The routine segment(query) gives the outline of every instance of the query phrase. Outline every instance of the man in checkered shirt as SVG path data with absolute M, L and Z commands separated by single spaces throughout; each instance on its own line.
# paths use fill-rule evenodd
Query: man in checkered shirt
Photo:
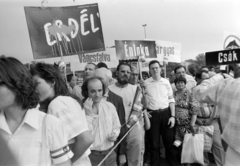
M 230 166 L 239 165 L 240 161 L 240 79 L 234 79 L 226 74 L 218 74 L 207 80 L 204 80 L 201 84 L 193 89 L 194 96 L 199 102 L 210 103 L 214 104 L 216 108 L 220 115 L 220 119 L 222 128 L 222 132 L 221 139 L 222 137 L 223 146 L 226 147 L 225 166 Z

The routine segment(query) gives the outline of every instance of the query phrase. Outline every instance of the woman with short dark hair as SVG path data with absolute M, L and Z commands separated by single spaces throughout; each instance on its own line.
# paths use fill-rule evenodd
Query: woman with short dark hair
M 196 100 L 194 100 L 193 95 L 190 91 L 186 89 L 186 78 L 182 77 L 180 77 L 175 79 L 175 83 L 177 90 L 174 94 L 175 102 L 176 125 L 176 132 L 174 145 L 178 147 L 179 146 L 181 145 L 185 134 L 188 133 L 195 133 L 194 130 L 195 123 L 197 118 L 197 114 L 199 107 L 198 109 L 198 104 Z
M 31 165 L 49 166 L 53 164 L 66 166 L 71 165 L 70 159 L 72 155 L 71 151 L 68 146 L 65 127 L 63 125 L 60 120 L 53 116 L 49 115 L 48 116 L 44 113 L 35 108 L 39 101 L 38 95 L 36 91 L 36 85 L 33 80 L 31 75 L 26 67 L 21 62 L 14 58 L 10 57 L 0 57 L 0 136 L 7 142 L 10 149 L 13 153 L 14 157 L 17 161 L 17 165 L 22 166 Z M 6 163 L 6 165 L 16 165 L 12 163 Z M 0 165 L 5 165 L 2 161 L 0 161 Z

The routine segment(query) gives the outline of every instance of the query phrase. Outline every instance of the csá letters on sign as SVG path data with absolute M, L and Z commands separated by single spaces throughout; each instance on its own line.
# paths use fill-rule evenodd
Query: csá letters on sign
M 238 61 L 237 57 L 237 53 L 236 55 L 235 51 L 229 51 L 228 55 L 227 53 L 222 53 L 221 51 L 218 55 L 218 62 L 220 63 L 227 62 Z

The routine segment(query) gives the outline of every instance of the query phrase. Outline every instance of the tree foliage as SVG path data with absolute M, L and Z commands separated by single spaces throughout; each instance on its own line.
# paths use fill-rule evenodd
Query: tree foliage
M 195 59 L 189 59 L 184 61 L 189 64 L 188 66 L 189 66 L 192 65 L 190 66 L 195 66 L 196 70 L 197 69 L 201 67 L 206 65 L 205 59 L 205 55 L 203 52 L 202 54 L 198 54 Z

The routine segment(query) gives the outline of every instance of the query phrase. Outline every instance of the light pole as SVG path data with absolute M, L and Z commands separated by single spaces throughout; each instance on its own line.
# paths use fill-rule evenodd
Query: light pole
M 145 24 L 141 26 L 145 27 L 144 28 L 145 40 L 146 38 L 146 28 L 147 24 Z

